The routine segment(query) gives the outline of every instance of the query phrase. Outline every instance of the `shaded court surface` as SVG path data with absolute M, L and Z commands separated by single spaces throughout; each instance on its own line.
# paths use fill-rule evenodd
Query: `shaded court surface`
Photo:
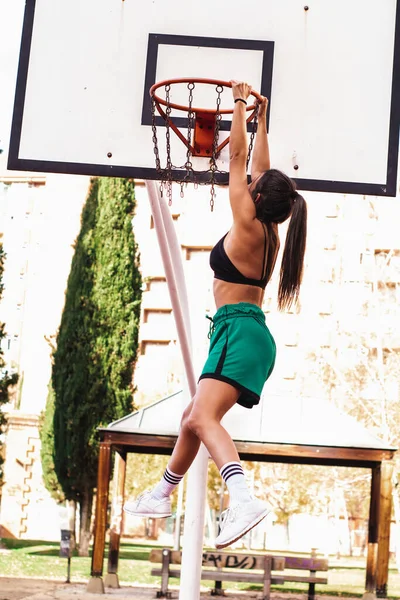
M 0 600 L 21 600 L 25 599 L 34 600 L 150 600 L 156 597 L 157 588 L 152 586 L 122 587 L 118 589 L 107 589 L 105 594 L 98 594 L 86 593 L 86 584 L 66 584 L 62 582 L 37 579 L 32 579 L 0 577 Z M 261 596 L 260 592 L 239 592 L 235 590 L 225 590 L 227 600 L 258 600 Z M 307 594 L 298 593 L 294 594 L 277 592 L 271 592 L 271 600 L 306 600 Z M 316 600 L 337 600 L 337 597 L 316 594 Z M 200 592 L 200 599 L 213 598 L 209 589 Z M 170 587 L 173 599 L 179 599 L 179 588 Z M 356 598 L 347 597 L 346 600 L 356 600 Z

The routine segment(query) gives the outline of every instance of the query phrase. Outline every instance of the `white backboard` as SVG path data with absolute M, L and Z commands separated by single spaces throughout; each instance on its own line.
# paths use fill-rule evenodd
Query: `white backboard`
M 309 0 L 274 0 L 248 5 L 229 0 L 199 2 L 171 0 L 27 0 L 23 31 L 8 165 L 10 169 L 156 179 L 149 95 L 149 87 L 157 81 L 170 78 L 191 77 L 245 80 L 270 100 L 268 119 L 272 166 L 281 169 L 296 180 L 300 189 L 395 196 L 399 138 L 400 104 L 400 0 Z M 186 147 L 171 133 L 173 164 L 183 165 L 186 159 Z M 197 101 L 212 107 L 216 96 L 213 89 L 206 93 L 196 89 Z M 158 119 L 158 135 L 162 164 L 165 160 L 165 126 Z M 172 100 L 186 102 L 187 90 L 174 90 Z M 224 107 L 231 106 L 231 94 L 228 88 L 223 96 Z M 226 170 L 228 153 L 226 149 L 218 166 Z M 229 119 L 223 120 L 221 140 L 229 128 Z M 182 130 L 185 134 L 186 122 L 182 113 Z

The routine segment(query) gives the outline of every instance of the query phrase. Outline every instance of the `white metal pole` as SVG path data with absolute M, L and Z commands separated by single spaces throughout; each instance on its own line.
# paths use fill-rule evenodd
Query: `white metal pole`
M 189 335 L 190 330 L 189 313 L 187 313 L 186 319 L 182 308 L 181 295 L 178 290 L 177 273 L 179 278 L 179 270 L 176 266 L 181 258 L 180 253 L 176 256 L 177 244 L 173 242 L 173 233 L 176 237 L 175 229 L 168 227 L 169 235 L 171 239 L 171 245 L 167 234 L 164 219 L 168 213 L 169 217 L 172 221 L 168 208 L 162 212 L 161 206 L 164 201 L 154 181 L 147 181 L 146 185 L 148 192 L 150 204 L 153 216 L 155 229 L 159 244 L 172 305 L 173 313 L 177 328 L 178 337 L 182 352 L 185 370 L 191 396 L 194 396 L 196 389 L 196 380 L 192 362 L 191 341 Z M 184 286 L 184 281 L 179 281 L 179 284 Z M 183 296 L 186 292 L 186 287 L 185 290 Z
M 187 293 L 184 278 L 180 248 L 169 210 L 154 181 L 147 181 L 146 185 L 163 262 L 184 363 L 185 370 L 191 396 L 195 396 L 196 382 L 192 360 L 191 345 L 189 338 L 190 325 Z M 200 450 L 187 476 L 187 488 L 181 574 L 180 599 L 185 600 L 198 600 L 200 595 L 200 586 L 202 555 L 204 531 L 205 507 L 208 453 L 205 447 L 201 445 Z
M 181 248 L 172 218 L 166 202 L 160 196 L 160 208 L 170 253 L 176 284 L 178 291 L 187 333 L 190 341 L 191 348 L 192 348 L 191 327 L 188 296 L 183 265 L 181 254 Z
M 199 600 L 204 536 L 205 512 L 208 457 L 208 452 L 202 443 L 200 449 L 187 475 L 185 513 L 182 549 L 181 580 L 179 600 Z
M 183 505 L 184 487 L 182 484 L 178 486 L 178 494 L 177 505 L 175 526 L 174 535 L 174 540 L 173 549 L 177 551 L 181 550 L 180 549 L 181 533 L 181 520 L 183 512 Z

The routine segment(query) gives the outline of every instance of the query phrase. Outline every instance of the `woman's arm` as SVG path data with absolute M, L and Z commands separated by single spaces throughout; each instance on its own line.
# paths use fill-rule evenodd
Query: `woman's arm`
M 254 180 L 261 174 L 270 168 L 270 159 L 266 119 L 266 113 L 268 105 L 268 99 L 262 96 L 262 101 L 259 105 L 258 118 L 258 124 L 251 166 L 251 179 Z
M 246 165 L 248 149 L 248 145 L 246 125 L 246 104 L 239 100 L 235 102 L 230 135 L 230 141 L 229 194 L 234 223 L 239 223 L 248 224 L 255 219 L 255 206 L 248 190 Z M 232 92 L 234 101 L 240 98 L 246 101 L 251 91 L 251 87 L 247 83 L 232 81 Z
M 247 151 L 247 140 L 246 117 L 246 106 L 248 97 L 251 91 L 251 87 L 246 83 L 232 81 L 232 92 L 234 103 L 234 109 L 231 127 L 229 147 L 230 151 L 230 161 L 235 160 L 239 160 L 246 169 Z

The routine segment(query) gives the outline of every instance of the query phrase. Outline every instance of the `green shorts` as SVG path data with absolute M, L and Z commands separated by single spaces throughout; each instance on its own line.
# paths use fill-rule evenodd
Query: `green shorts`
M 219 380 L 230 384 L 241 391 L 237 403 L 249 409 L 259 403 L 262 390 L 265 383 L 271 374 L 274 366 L 276 355 L 276 347 L 275 342 L 265 322 L 265 316 L 263 312 L 257 305 L 242 302 L 237 304 L 221 306 L 211 320 L 210 331 L 210 343 L 209 354 L 201 375 L 199 379 L 210 378 Z

